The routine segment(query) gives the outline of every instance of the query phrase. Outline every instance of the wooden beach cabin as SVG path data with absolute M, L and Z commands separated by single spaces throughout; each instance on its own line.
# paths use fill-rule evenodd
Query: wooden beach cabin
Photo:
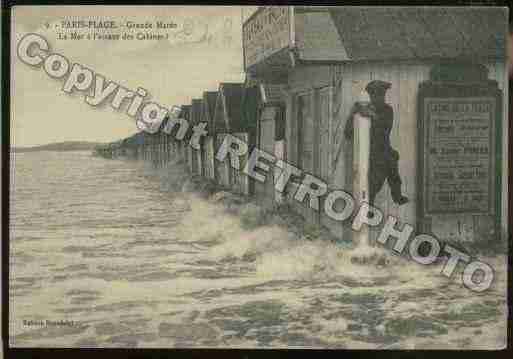
M 242 99 L 244 87 L 244 83 L 220 83 L 218 91 L 218 95 L 216 103 L 214 119 L 214 132 L 217 136 L 216 150 L 222 142 L 225 134 L 229 133 L 251 145 L 251 136 L 250 129 L 246 124 L 242 115 Z M 216 176 L 218 183 L 225 185 L 229 182 L 230 186 L 235 192 L 249 195 L 251 192 L 250 184 L 248 176 L 243 175 L 241 171 L 236 170 L 230 167 L 227 162 L 217 165 Z M 241 157 L 241 163 L 245 165 L 248 155 Z M 225 175 L 228 171 L 229 175 Z
M 204 176 L 209 179 L 215 180 L 215 152 L 214 148 L 215 144 L 215 137 L 213 121 L 214 121 L 216 103 L 218 95 L 218 91 L 204 91 L 202 105 L 203 106 L 202 121 L 207 123 L 207 136 L 202 139 L 202 149 L 201 153 Z
M 145 137 L 145 133 L 143 132 L 138 132 L 132 136 L 133 140 L 133 144 L 135 149 L 135 158 L 139 160 L 145 159 L 144 158 L 144 153 Z
M 187 145 L 190 138 L 192 132 L 189 128 L 185 136 L 182 140 L 176 140 L 176 134 L 179 129 L 179 125 L 171 132 L 172 140 L 173 152 L 178 154 L 182 158 L 187 161 L 186 151 L 185 148 Z M 191 105 L 181 105 L 181 112 L 180 116 L 188 122 L 190 127 L 191 116 Z
M 386 102 L 393 108 L 394 120 L 391 135 L 391 146 L 400 153 L 399 172 L 402 179 L 402 191 L 411 201 L 399 207 L 391 199 L 389 188 L 385 183 L 374 204 L 384 211 L 384 216 L 392 215 L 422 231 L 431 232 L 441 239 L 455 241 L 474 241 L 498 238 L 500 233 L 506 234 L 507 205 L 505 177 L 507 170 L 507 152 L 507 91 L 506 52 L 507 14 L 504 8 L 492 7 L 437 8 L 397 7 L 335 7 L 288 6 L 261 8 L 243 23 L 244 70 L 261 83 L 284 87 L 286 160 L 327 182 L 330 189 L 352 190 L 352 141 L 343 138 L 343 131 L 351 109 L 368 83 L 373 80 L 387 81 L 392 84 L 386 95 Z M 309 221 L 325 225 L 337 236 L 352 236 L 348 226 L 306 207 L 307 197 L 299 210 Z M 442 151 L 452 143 L 478 152 L 474 156 Z M 469 122 L 455 129 L 449 125 L 454 117 Z M 292 184 L 288 191 L 295 192 Z
M 216 102 L 214 122 L 214 133 L 222 132 L 235 133 L 240 132 L 244 132 L 246 128 L 244 126 L 241 114 L 241 103 L 244 85 L 243 83 L 220 83 Z
M 137 141 L 138 137 L 138 133 L 135 134 L 123 140 L 123 146 L 125 149 L 127 158 L 130 159 L 137 159 L 138 144 Z
M 242 103 L 242 116 L 254 143 L 257 148 L 275 156 L 281 160 L 284 156 L 284 135 L 285 113 L 285 102 L 286 90 L 281 84 L 268 84 L 262 83 L 248 76 L 243 94 Z M 282 201 L 280 194 L 274 190 L 274 181 L 278 174 L 273 171 L 267 174 L 268 180 L 263 183 L 250 179 L 254 186 L 255 199 L 261 204 L 269 208 Z
M 214 127 L 213 123 L 215 112 L 216 104 L 218 96 L 218 91 L 206 91 L 203 93 L 202 112 L 203 112 L 202 117 L 203 121 L 207 122 L 207 130 L 209 135 L 214 134 Z
M 185 144 L 187 153 L 188 162 L 190 167 L 191 173 L 195 174 L 202 175 L 201 158 L 201 154 L 200 150 L 196 150 L 190 146 L 188 140 Z M 202 110 L 203 112 L 202 103 L 203 103 L 202 99 L 192 99 L 191 104 L 190 124 L 191 128 L 200 123 L 202 118 Z
M 168 122 L 169 118 L 165 117 L 161 123 L 157 132 L 153 135 L 155 139 L 156 156 L 154 162 L 156 166 L 160 167 L 164 166 L 165 163 L 169 161 L 167 149 L 168 137 L 169 137 L 163 130 L 166 126 Z

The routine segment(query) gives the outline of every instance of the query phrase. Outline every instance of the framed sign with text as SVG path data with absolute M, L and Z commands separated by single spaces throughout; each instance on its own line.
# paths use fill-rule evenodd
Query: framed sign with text
M 483 97 L 473 98 L 468 98 L 425 98 L 424 103 L 424 115 L 425 123 L 423 135 L 424 140 L 423 157 L 424 155 L 423 168 L 425 183 L 423 190 L 425 199 L 424 204 L 424 214 L 460 213 L 487 214 L 494 214 L 495 166 L 495 117 L 496 99 Z
M 420 222 L 435 216 L 466 214 L 481 216 L 499 216 L 500 209 L 501 169 L 500 159 L 502 94 L 495 81 L 485 80 L 478 81 L 428 81 L 420 84 L 418 107 L 419 124 L 418 133 L 418 159 L 419 163 L 418 190 L 418 213 Z

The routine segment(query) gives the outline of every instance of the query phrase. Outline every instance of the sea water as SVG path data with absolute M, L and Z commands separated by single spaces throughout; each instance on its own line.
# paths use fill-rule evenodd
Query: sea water
M 472 293 L 455 280 L 442 277 L 439 266 L 423 266 L 396 258 L 385 268 L 352 263 L 352 250 L 323 239 L 307 240 L 278 224 L 264 224 L 248 229 L 243 220 L 252 211 L 227 211 L 223 205 L 187 190 L 188 176 L 183 166 L 174 161 L 160 170 L 140 161 L 112 160 L 92 156 L 89 152 L 34 152 L 12 154 L 10 225 L 10 344 L 16 347 L 92 347 L 203 348 L 220 347 L 243 348 L 375 348 L 403 349 L 456 348 L 502 348 L 506 344 L 506 257 L 486 258 L 496 269 L 496 281 L 488 292 Z

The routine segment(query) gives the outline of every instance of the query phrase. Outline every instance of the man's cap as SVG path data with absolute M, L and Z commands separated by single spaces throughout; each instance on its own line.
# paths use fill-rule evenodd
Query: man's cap
M 379 92 L 385 92 L 391 87 L 391 83 L 379 80 L 374 80 L 367 84 L 368 85 L 364 88 L 368 93 Z

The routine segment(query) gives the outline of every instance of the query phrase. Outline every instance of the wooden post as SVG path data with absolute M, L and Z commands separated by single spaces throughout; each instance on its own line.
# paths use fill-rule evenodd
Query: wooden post
M 354 117 L 353 154 L 353 195 L 358 207 L 365 202 L 369 204 L 369 170 L 370 148 L 370 133 L 371 121 L 369 117 L 362 116 L 360 113 L 356 113 Z M 354 239 L 358 246 L 363 245 L 370 245 L 369 236 L 369 227 L 365 225 L 359 230 L 361 231 L 353 232 Z
M 243 169 L 249 158 L 249 154 L 247 153 L 239 157 L 240 165 L 240 169 L 235 169 L 230 167 L 231 174 L 230 177 L 232 182 L 231 186 L 234 191 L 239 194 L 248 195 L 250 194 L 249 183 L 249 176 L 243 173 Z M 249 141 L 249 137 L 248 133 L 244 132 L 234 133 L 232 135 L 237 138 L 241 140 L 245 143 L 250 147 Z
M 216 177 L 217 183 L 226 188 L 230 188 L 230 164 L 229 162 L 230 160 L 228 155 L 227 157 L 223 162 L 219 162 L 216 160 L 214 161 L 219 163 L 215 166 Z M 216 135 L 216 154 L 223 142 L 227 134 L 225 133 L 220 133 Z
M 196 161 L 197 167 L 196 171 L 199 176 L 203 176 L 203 166 L 202 155 L 203 145 L 200 141 L 199 145 L 199 149 L 197 150 L 193 149 L 194 156 L 196 156 Z
M 274 154 L 277 160 L 285 160 L 285 141 L 283 140 L 279 140 L 281 141 L 276 141 L 274 147 Z M 285 202 L 285 199 L 282 193 L 275 190 L 274 196 L 275 200 L 276 203 L 281 204 Z M 273 187 L 275 186 L 277 179 L 281 173 L 281 170 L 275 166 L 274 170 L 273 183 Z

